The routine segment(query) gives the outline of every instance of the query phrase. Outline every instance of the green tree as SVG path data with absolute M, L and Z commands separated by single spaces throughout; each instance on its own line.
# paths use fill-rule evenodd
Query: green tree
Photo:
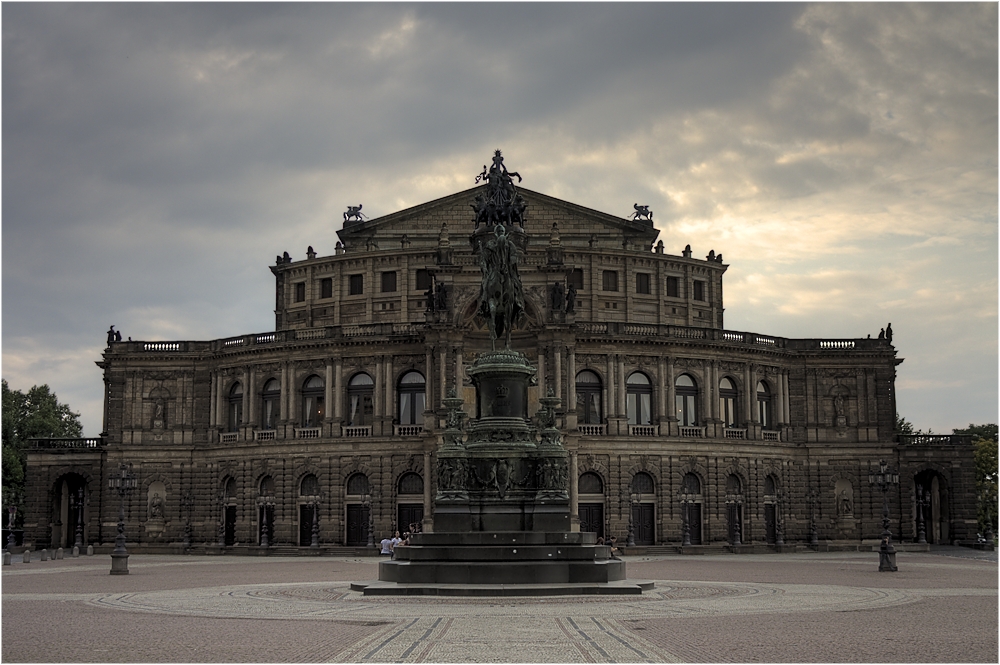
M 2 487 L 4 504 L 19 504 L 24 491 L 26 457 L 29 439 L 40 437 L 81 437 L 82 429 L 78 413 L 72 412 L 69 406 L 61 403 L 47 385 L 34 386 L 26 393 L 16 390 L 10 390 L 6 380 L 2 380 Z
M 998 528 L 998 425 L 994 424 L 975 425 L 971 424 L 966 428 L 952 430 L 956 434 L 971 434 L 973 438 L 977 493 L 979 499 L 978 514 L 978 527 L 981 534 L 990 531 L 997 535 Z
M 922 431 L 915 429 L 911 423 L 897 413 L 895 421 L 895 431 L 897 434 L 912 435 L 917 435 L 922 434 Z

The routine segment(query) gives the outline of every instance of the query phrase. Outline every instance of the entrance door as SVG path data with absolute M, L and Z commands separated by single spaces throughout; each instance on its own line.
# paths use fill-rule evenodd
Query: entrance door
M 362 504 L 348 504 L 347 509 L 347 524 L 346 545 L 353 546 L 363 546 L 367 544 L 368 521 L 368 511 Z
M 423 503 L 419 504 L 399 504 L 397 511 L 397 529 L 401 534 L 409 530 L 412 523 L 421 523 L 423 518 Z
M 299 522 L 300 526 L 299 541 L 299 546 L 310 546 L 312 541 L 314 510 L 313 506 L 302 504 L 300 508 Z
M 225 506 L 225 513 L 224 542 L 226 546 L 231 546 L 235 544 L 236 509 L 236 506 Z
M 776 544 L 776 515 L 775 504 L 765 504 L 764 509 L 765 507 L 765 530 L 766 542 L 769 544 Z
M 701 512 L 702 505 L 699 503 L 691 503 L 687 504 L 688 515 L 689 533 L 690 541 L 692 545 L 702 545 L 702 539 Z
M 580 522 L 580 532 L 595 532 L 599 538 L 604 536 L 604 503 L 579 503 L 578 510 Z
M 650 503 L 641 503 L 632 507 L 632 514 L 634 533 L 633 535 L 636 545 L 654 545 L 655 539 L 654 504 Z

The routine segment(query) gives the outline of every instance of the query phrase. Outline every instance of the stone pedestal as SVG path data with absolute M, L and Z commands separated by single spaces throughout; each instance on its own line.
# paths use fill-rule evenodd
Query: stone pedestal
M 129 554 L 121 554 L 111 553 L 112 565 L 110 572 L 111 575 L 125 575 L 129 574 L 128 565 Z

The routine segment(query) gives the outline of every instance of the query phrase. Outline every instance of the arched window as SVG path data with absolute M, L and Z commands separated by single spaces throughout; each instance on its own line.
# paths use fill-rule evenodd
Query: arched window
M 682 492 L 686 494 L 697 495 L 701 494 L 701 485 L 700 480 L 696 474 L 692 473 L 688 473 L 683 477 L 682 486 Z
M 398 485 L 398 493 L 401 495 L 422 495 L 424 490 L 424 485 L 423 480 L 419 474 L 412 472 L 407 472 L 400 477 Z
M 742 494 L 742 484 L 740 478 L 735 474 L 730 474 L 727 479 L 726 490 L 727 494 L 734 496 Z
M 304 382 L 302 390 L 302 403 L 303 407 L 302 420 L 302 427 L 320 427 L 325 413 L 325 395 L 325 381 L 316 375 L 312 375 Z
M 280 383 L 275 379 L 270 379 L 264 385 L 262 393 L 261 427 L 265 430 L 272 430 L 276 428 L 277 423 L 280 413 L 279 401 L 280 399 Z
M 579 424 L 599 424 L 603 422 L 602 401 L 602 386 L 600 378 L 594 371 L 584 370 L 577 374 L 576 383 L 577 416 Z
M 348 478 L 346 486 L 347 495 L 363 495 L 369 493 L 370 486 L 367 476 L 361 473 L 355 473 Z
M 232 387 L 229 393 L 228 423 L 228 432 L 236 432 L 243 422 L 243 389 L 241 383 L 235 383 Z
M 734 383 L 729 377 L 725 377 L 720 380 L 719 390 L 720 404 L 719 415 L 723 422 L 725 427 L 733 427 L 737 425 L 736 405 L 738 402 L 738 394 Z
M 631 492 L 635 494 L 640 494 L 651 495 L 655 493 L 655 487 L 653 479 L 650 474 L 643 472 L 637 472 L 633 478 L 631 485 Z
M 697 411 L 696 407 L 698 391 L 695 383 L 692 377 L 687 374 L 682 374 L 675 380 L 675 408 L 679 426 L 693 426 L 697 424 Z
M 224 486 L 224 497 L 226 502 L 230 501 L 235 499 L 237 494 L 236 482 L 234 478 L 230 477 L 226 479 Z
M 425 408 L 425 380 L 422 374 L 416 371 L 409 371 L 401 377 L 398 388 L 399 406 L 399 425 L 413 425 L 422 423 L 423 415 Z
M 652 423 L 651 405 L 652 387 L 649 379 L 643 372 L 634 372 L 626 379 L 626 407 L 629 425 L 648 425 Z
M 262 478 L 259 484 L 259 492 L 260 496 L 273 497 L 275 496 L 275 484 L 273 478 L 269 475 Z
M 758 419 L 763 429 L 770 429 L 773 425 L 773 420 L 771 402 L 771 393 L 768 384 L 764 381 L 758 381 L 756 388 L 757 392 Z
M 764 492 L 766 498 L 774 498 L 776 494 L 776 482 L 773 475 L 768 474 L 765 478 L 765 488 Z
M 300 496 L 316 496 L 320 494 L 318 479 L 314 474 L 307 474 L 302 480 L 300 484 Z
M 367 426 L 372 424 L 374 384 L 372 377 L 366 373 L 362 372 L 353 376 L 348 383 L 348 426 Z
M 578 494 L 603 494 L 603 483 L 601 478 L 596 472 L 585 472 L 580 477 L 578 483 Z

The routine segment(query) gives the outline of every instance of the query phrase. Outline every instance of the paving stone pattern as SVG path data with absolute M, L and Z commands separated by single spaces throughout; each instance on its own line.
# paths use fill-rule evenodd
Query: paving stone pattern
M 349 589 L 350 582 L 376 577 L 372 560 L 335 558 L 132 556 L 129 576 L 110 576 L 107 557 L 14 565 L 3 568 L 2 657 L 4 662 L 840 662 L 997 662 L 997 561 L 954 556 L 959 550 L 937 553 L 900 553 L 898 574 L 877 573 L 877 555 L 857 553 L 636 558 L 628 561 L 630 575 L 658 580 L 655 590 L 637 597 L 496 598 L 366 597 Z

